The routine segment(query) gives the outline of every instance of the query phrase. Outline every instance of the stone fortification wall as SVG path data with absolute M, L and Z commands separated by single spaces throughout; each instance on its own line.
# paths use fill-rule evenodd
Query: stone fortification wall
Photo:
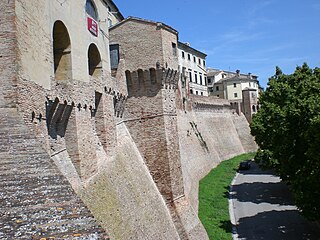
M 205 104 L 209 107 L 206 111 L 203 107 L 200 112 L 197 104 L 190 103 L 197 108 L 192 111 L 178 111 L 178 127 L 180 151 L 185 193 L 187 198 L 197 213 L 198 209 L 198 185 L 200 180 L 205 176 L 220 162 L 245 152 L 256 151 L 256 146 L 250 132 L 248 123 L 243 115 L 239 116 L 231 110 L 227 111 L 226 108 L 222 108 L 218 107 L 213 111 L 218 101 L 214 101 L 210 104 L 208 100 Z
M 166 203 L 166 206 L 169 210 L 180 239 L 207 239 L 207 235 L 194 210 L 184 195 L 183 181 L 181 169 L 179 144 L 178 137 L 176 106 L 175 98 L 178 78 L 179 74 L 175 71 L 168 69 L 158 69 L 139 72 L 127 72 L 128 88 L 128 101 L 127 99 L 124 121 L 146 164 L 154 181 Z
M 68 164 L 75 167 L 77 171 L 76 175 L 71 176 L 63 166 L 61 169 L 67 176 L 71 182 L 78 182 L 72 186 L 76 189 L 81 185 L 77 179 L 78 174 L 84 180 L 97 173 L 98 169 L 101 164 L 99 158 L 96 153 L 96 146 L 102 146 L 109 157 L 113 156 L 116 144 L 116 119 L 121 118 L 123 113 L 126 97 L 113 88 L 102 85 L 97 79 L 93 79 L 91 84 L 78 81 L 62 81 L 56 82 L 56 85 L 51 87 L 51 90 L 47 90 L 35 83 L 25 80 L 19 79 L 19 87 L 18 106 L 27 124 L 35 134 L 51 156 L 61 158 L 59 155 L 64 154 L 65 158 L 69 158 L 72 163 Z
M 123 29 L 115 27 L 109 35 L 119 37 L 121 60 L 117 74 L 118 80 L 110 76 L 109 52 L 108 48 L 107 23 L 99 22 L 99 37 L 94 37 L 87 29 L 87 15 L 82 1 L 20 1 L 2 1 L 0 5 L 4 10 L 0 17 L 1 32 L 0 37 L 0 72 L 0 107 L 16 107 L 21 115 L 0 126 L 2 149 L 0 153 L 3 158 L 0 174 L 3 178 L 5 203 L 9 203 L 7 196 L 15 200 L 17 196 L 11 190 L 17 188 L 36 192 L 39 199 L 25 197 L 28 213 L 23 215 L 22 221 L 30 221 L 31 210 L 38 207 L 47 209 L 42 217 L 49 221 L 48 216 L 54 215 L 59 219 L 71 219 L 70 228 L 81 232 L 70 230 L 70 234 L 84 234 L 99 234 L 103 232 L 94 222 L 91 214 L 75 193 L 79 194 L 95 217 L 114 239 L 207 239 L 207 235 L 197 216 L 197 186 L 199 180 L 220 161 L 250 149 L 250 140 L 241 117 L 233 117 L 226 104 L 198 99 L 186 102 L 186 112 L 176 112 L 176 90 L 179 77 L 173 46 L 177 39 L 177 33 L 165 25 L 144 21 L 128 21 Z M 16 217 L 22 209 L 9 206 L 1 211 L 10 213 L 2 222 L 9 222 L 12 229 L 6 234 L 12 234 L 15 229 L 26 229 L 21 220 Z M 91 46 L 98 51 L 93 50 L 92 57 L 100 61 L 95 70 L 99 75 L 92 74 L 88 61 Z M 107 19 L 107 8 L 101 1 L 96 1 L 100 19 Z M 63 35 L 68 46 L 62 50 L 55 46 L 54 39 L 59 39 Z M 59 65 L 55 57 L 65 55 L 69 57 Z M 26 173 L 28 180 L 23 182 L 9 177 L 13 176 L 24 179 Z M 11 155 L 10 145 L 19 151 L 17 155 Z M 62 232 L 64 220 L 54 226 Z M 62 203 L 64 210 L 55 205 L 51 209 L 51 203 Z M 71 210 L 71 204 L 76 204 L 80 208 Z M 11 137 L 7 138 L 10 128 L 14 129 Z M 45 200 L 47 192 L 50 201 L 47 206 Z M 13 173 L 15 164 L 19 171 Z M 63 71 L 54 73 L 61 66 Z M 72 220 L 80 225 L 74 226 Z M 60 195 L 59 188 L 65 196 Z M 69 73 L 64 75 L 66 68 Z M 58 52 L 63 55 L 54 55 Z
M 1 13 L 0 16 L 0 61 L 0 107 L 14 107 L 16 103 L 16 84 L 16 73 L 17 69 L 16 67 L 17 55 L 16 51 L 17 43 L 16 35 L 15 16 L 15 1 L 1 1 L 0 4 Z
M 131 134 L 147 164 L 153 178 L 164 198 L 169 202 L 173 201 L 174 199 L 183 195 L 183 187 L 180 169 L 179 156 L 179 151 L 177 137 L 176 121 L 175 102 L 175 91 L 178 75 L 177 71 L 160 69 L 156 70 L 151 70 L 140 71 L 127 73 L 128 95 L 128 99 L 126 104 L 125 121 Z
M 84 201 L 89 207 L 97 220 L 101 221 L 102 226 L 107 229 L 111 239 L 180 239 L 169 211 L 164 200 L 152 178 L 148 168 L 128 130 L 124 123 L 117 124 L 117 134 L 118 144 L 116 148 L 116 155 L 112 158 L 107 160 L 104 165 L 99 174 L 92 178 L 87 185 L 87 187 L 81 191 L 80 195 Z
M 245 152 L 252 152 L 257 151 L 258 146 L 257 145 L 254 140 L 254 139 L 250 133 L 250 129 L 249 124 L 247 120 L 243 114 L 239 114 L 241 115 L 233 115 L 233 121 L 236 128 L 241 142 Z

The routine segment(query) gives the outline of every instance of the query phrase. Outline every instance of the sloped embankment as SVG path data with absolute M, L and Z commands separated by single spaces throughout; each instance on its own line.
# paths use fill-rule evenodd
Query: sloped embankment
M 205 176 L 220 162 L 240 154 L 256 150 L 256 145 L 253 138 L 250 134 L 249 124 L 243 115 L 239 116 L 230 112 L 218 113 L 214 113 L 207 111 L 189 111 L 191 112 L 178 111 L 178 121 L 179 139 L 183 176 L 186 195 L 196 212 L 198 208 L 198 191 L 199 181 Z
M 101 221 L 103 227 L 107 228 L 112 240 L 113 239 L 179 239 L 178 235 L 173 222 L 169 211 L 147 167 L 127 129 L 124 123 L 120 123 L 117 127 L 118 143 L 115 157 L 105 162 L 104 167 L 87 185 L 86 189 L 80 194 L 97 219 Z

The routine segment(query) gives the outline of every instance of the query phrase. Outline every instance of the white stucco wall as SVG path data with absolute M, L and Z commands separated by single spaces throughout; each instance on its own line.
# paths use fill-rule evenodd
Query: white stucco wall
M 101 31 L 106 32 L 106 36 L 99 30 L 98 37 L 93 36 L 88 30 L 87 25 L 87 14 L 85 10 L 85 0 L 77 1 L 66 1 L 60 4 L 59 1 L 44 1 L 36 0 L 32 1 L 22 0 L 16 0 L 17 23 L 18 43 L 18 53 L 19 57 L 18 64 L 19 75 L 24 79 L 33 81 L 47 89 L 50 89 L 51 82 L 50 81 L 54 76 L 53 45 L 53 29 L 54 23 L 58 20 L 62 21 L 65 25 L 68 31 L 71 43 L 72 75 L 74 80 L 89 82 L 88 65 L 88 48 L 91 43 L 95 43 L 101 55 L 103 71 L 110 72 L 108 29 L 108 22 L 102 21 L 98 24 Z M 108 11 L 107 6 L 98 0 L 94 0 L 100 20 L 108 19 Z

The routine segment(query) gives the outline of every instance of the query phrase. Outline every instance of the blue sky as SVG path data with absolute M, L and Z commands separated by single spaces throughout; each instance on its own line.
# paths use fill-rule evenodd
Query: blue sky
M 191 46 L 207 54 L 207 66 L 220 69 L 233 71 L 240 69 L 242 73 L 250 72 L 259 76 L 260 84 L 265 87 L 269 77 L 274 74 L 275 66 L 279 66 L 285 73 L 292 73 L 297 65 L 307 62 L 310 67 L 320 67 L 320 0 L 225 0 L 221 1 L 207 0 L 163 0 L 159 1 L 143 0 L 114 0 L 124 17 L 133 16 L 166 23 L 179 31 L 179 42 L 189 42 Z

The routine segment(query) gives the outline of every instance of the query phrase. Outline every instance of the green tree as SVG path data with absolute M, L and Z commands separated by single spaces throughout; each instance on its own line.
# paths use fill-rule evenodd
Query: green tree
M 251 126 L 251 133 L 255 136 L 259 149 L 255 158 L 261 166 L 274 168 L 283 180 L 291 184 L 297 205 L 308 218 L 315 220 L 320 220 L 320 110 L 320 68 L 310 69 L 306 63 L 301 66 L 298 66 L 293 74 L 285 75 L 277 66 L 275 75 L 270 78 L 265 92 L 261 93 L 260 100 L 260 109 L 253 119 Z

